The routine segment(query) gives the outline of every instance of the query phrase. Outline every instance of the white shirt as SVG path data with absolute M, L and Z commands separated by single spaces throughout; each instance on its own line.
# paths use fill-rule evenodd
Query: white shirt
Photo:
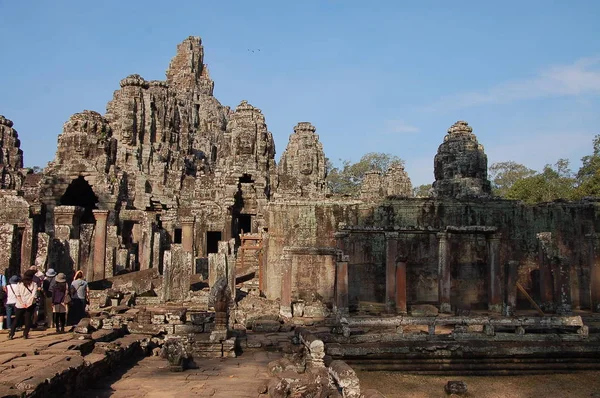
M 9 284 L 7 287 L 7 300 L 6 304 L 15 304 L 17 303 L 17 299 L 16 294 L 18 290 L 18 284 Z
M 38 285 L 33 281 L 28 288 L 21 281 L 15 290 L 16 296 L 17 294 L 17 299 L 16 308 L 26 308 L 30 306 L 34 303 L 36 297 Z

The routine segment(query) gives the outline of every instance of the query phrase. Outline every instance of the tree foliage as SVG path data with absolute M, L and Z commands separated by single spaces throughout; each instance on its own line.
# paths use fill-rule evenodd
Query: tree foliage
M 493 163 L 489 168 L 489 178 L 492 184 L 493 192 L 495 196 L 506 197 L 508 192 L 517 181 L 533 176 L 537 173 L 535 171 L 523 165 L 510 160 L 505 162 L 501 162 Z
M 590 196 L 600 196 L 600 135 L 596 135 L 593 141 L 593 153 L 594 154 L 582 157 L 582 165 L 577 174 L 578 186 L 576 192 L 576 197 L 579 198 Z
M 419 198 L 425 198 L 431 196 L 430 193 L 432 188 L 432 184 L 424 184 L 413 188 L 413 196 Z
M 327 159 L 327 182 L 332 192 L 338 194 L 351 195 L 355 195 L 359 192 L 361 184 L 365 174 L 369 171 L 374 170 L 386 172 L 390 166 L 399 164 L 404 166 L 404 160 L 394 155 L 383 153 L 372 152 L 365 154 L 357 163 L 352 163 L 347 160 L 342 161 L 341 167 L 335 167 L 329 159 Z
M 570 169 L 568 159 L 560 159 L 553 165 L 546 165 L 541 173 L 537 173 L 531 176 L 517 180 L 506 192 L 506 198 L 511 199 L 517 199 L 531 204 L 536 203 L 553 201 L 559 199 L 571 200 L 575 198 L 576 179 Z

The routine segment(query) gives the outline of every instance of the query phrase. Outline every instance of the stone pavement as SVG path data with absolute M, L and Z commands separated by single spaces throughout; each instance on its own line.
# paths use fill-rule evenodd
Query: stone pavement
M 81 392 L 78 396 L 90 398 L 94 397 L 101 398 L 107 397 L 124 398 L 212 397 L 217 398 L 260 397 L 259 388 L 267 383 L 270 376 L 267 367 L 269 362 L 281 357 L 281 353 L 260 351 L 246 353 L 236 358 L 196 359 L 198 369 L 190 369 L 183 372 L 169 372 L 167 360 L 157 357 L 146 357 L 122 374 L 116 374 L 104 380 L 99 380 L 94 388 Z

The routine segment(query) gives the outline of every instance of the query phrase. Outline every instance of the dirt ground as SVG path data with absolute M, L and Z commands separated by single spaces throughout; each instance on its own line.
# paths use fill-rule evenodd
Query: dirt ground
M 361 382 L 361 389 L 376 388 L 388 398 L 402 398 L 406 397 L 415 398 L 447 397 L 444 391 L 445 384 L 450 380 L 461 380 L 467 384 L 468 393 L 465 397 L 482 398 L 572 398 L 587 397 L 600 398 L 600 371 L 582 371 L 577 373 L 517 376 L 448 376 L 411 375 L 398 372 L 362 372 L 356 372 Z

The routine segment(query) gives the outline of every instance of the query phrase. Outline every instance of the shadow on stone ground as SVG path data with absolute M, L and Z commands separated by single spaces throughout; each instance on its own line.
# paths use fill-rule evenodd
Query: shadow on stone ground
M 131 398 L 175 397 L 210 396 L 216 398 L 224 398 L 259 397 L 258 391 L 260 386 L 266 383 L 269 378 L 267 363 L 280 357 L 280 353 L 255 352 L 237 358 L 195 359 L 198 369 L 190 369 L 183 372 L 169 372 L 167 360 L 157 357 L 147 357 L 132 365 L 122 367 L 119 371 L 99 380 L 93 387 L 79 393 L 76 397 L 97 398 L 111 397 L 116 398 L 124 397 Z
M 391 372 L 363 372 L 357 372 L 361 382 L 361 389 L 376 388 L 388 398 L 423 398 L 444 397 L 444 386 L 450 380 L 461 380 L 467 383 L 468 394 L 463 397 L 478 398 L 530 398 L 549 397 L 556 398 L 589 397 L 600 397 L 600 371 L 584 371 L 572 373 L 516 376 L 474 376 L 450 375 L 446 376 L 420 375 L 414 375 Z

